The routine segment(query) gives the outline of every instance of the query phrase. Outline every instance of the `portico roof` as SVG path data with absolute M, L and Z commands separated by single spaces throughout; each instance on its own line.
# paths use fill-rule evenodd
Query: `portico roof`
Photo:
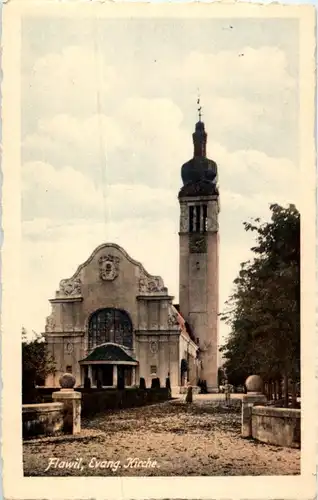
M 127 353 L 124 347 L 117 344 L 111 343 L 106 343 L 97 347 L 85 358 L 78 363 L 85 364 L 93 364 L 97 363 L 110 364 L 123 364 L 136 365 L 139 363 Z

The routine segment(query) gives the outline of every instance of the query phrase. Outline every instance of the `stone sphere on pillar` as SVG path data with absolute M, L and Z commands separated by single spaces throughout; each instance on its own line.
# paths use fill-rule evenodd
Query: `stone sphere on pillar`
M 60 377 L 59 382 L 59 383 L 62 389 L 70 389 L 74 388 L 76 381 L 75 377 L 70 373 L 65 373 Z
M 263 382 L 262 378 L 258 375 L 250 375 L 246 380 L 245 384 L 248 392 L 261 393 L 262 393 L 263 389 Z

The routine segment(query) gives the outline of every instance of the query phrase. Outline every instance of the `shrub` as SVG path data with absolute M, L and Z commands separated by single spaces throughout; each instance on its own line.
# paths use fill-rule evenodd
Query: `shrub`
M 48 350 L 47 344 L 44 338 L 41 334 L 35 334 L 32 339 L 27 339 L 27 331 L 22 327 L 22 399 L 23 403 L 37 403 L 39 400 L 35 386 L 37 384 L 43 384 L 47 376 L 55 373 L 56 368 L 54 359 Z
M 142 376 L 140 379 L 139 387 L 141 390 L 145 390 L 146 389 L 146 385 L 145 380 Z
M 160 379 L 157 377 L 152 379 L 151 388 L 154 389 L 160 388 Z
M 208 392 L 207 388 L 207 384 L 206 380 L 202 380 L 200 385 L 201 389 L 200 393 L 203 394 L 207 394 Z

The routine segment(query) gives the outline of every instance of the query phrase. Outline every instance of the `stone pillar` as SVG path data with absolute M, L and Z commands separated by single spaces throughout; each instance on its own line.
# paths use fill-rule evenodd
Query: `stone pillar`
M 117 365 L 113 365 L 113 386 L 117 387 L 118 379 L 118 369 Z
M 194 207 L 193 214 L 193 228 L 194 232 L 196 230 L 197 216 L 196 207 Z
M 132 380 L 131 385 L 134 386 L 136 385 L 136 366 L 132 366 Z
M 91 382 L 91 386 L 93 386 L 93 378 L 92 365 L 88 365 L 88 378 L 89 378 Z
M 84 385 L 85 373 L 85 368 L 82 364 L 82 366 L 80 366 L 80 386 L 83 386 Z
M 66 373 L 59 380 L 61 388 L 60 391 L 54 392 L 52 396 L 53 401 L 63 403 L 63 429 L 65 433 L 74 434 L 79 434 L 81 430 L 81 393 L 73 390 L 76 381 L 75 378 L 72 374 Z
M 140 376 L 139 365 L 136 365 L 135 368 L 135 384 L 139 387 L 140 380 Z
M 241 432 L 241 437 L 248 438 L 252 437 L 252 410 L 254 405 L 259 404 L 264 404 L 267 402 L 267 398 L 263 393 L 263 382 L 260 376 L 256 375 L 253 375 L 248 377 L 245 383 L 248 393 L 243 395 L 242 402 L 242 409 Z

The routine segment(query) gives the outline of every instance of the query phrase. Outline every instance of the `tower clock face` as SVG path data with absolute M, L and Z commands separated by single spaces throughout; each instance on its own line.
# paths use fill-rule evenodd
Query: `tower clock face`
M 207 249 L 206 248 L 206 236 L 203 234 L 190 234 L 189 247 L 190 245 L 190 253 L 206 253 Z

